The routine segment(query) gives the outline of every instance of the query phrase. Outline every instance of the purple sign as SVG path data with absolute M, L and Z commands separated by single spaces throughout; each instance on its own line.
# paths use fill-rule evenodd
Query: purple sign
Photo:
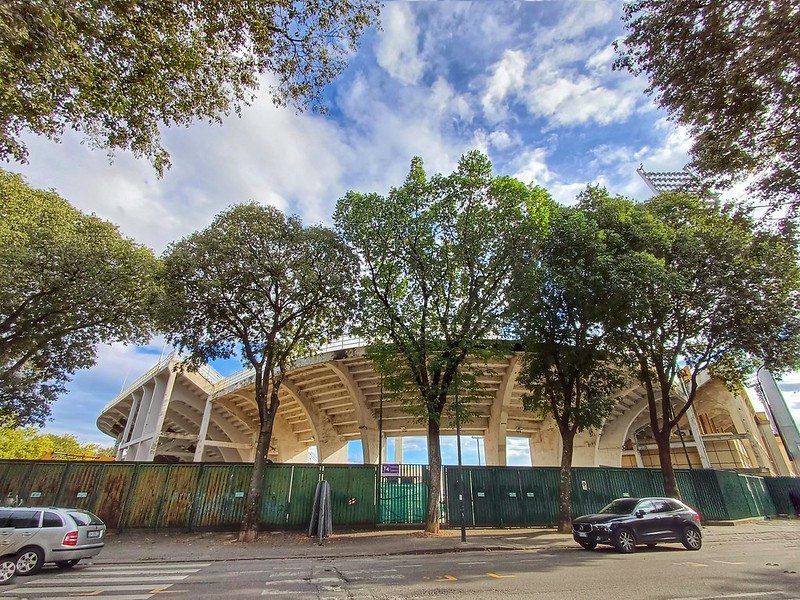
M 382 475 L 399 475 L 400 465 L 396 464 L 382 464 Z

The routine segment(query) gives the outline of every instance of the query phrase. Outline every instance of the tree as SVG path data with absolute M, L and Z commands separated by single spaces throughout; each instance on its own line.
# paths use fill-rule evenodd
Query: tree
M 213 359 L 230 357 L 240 351 L 244 364 L 255 370 L 255 401 L 259 412 L 260 426 L 253 471 L 246 499 L 240 535 L 240 541 L 254 541 L 258 530 L 258 514 L 266 461 L 275 417 L 280 406 L 279 392 L 286 371 L 298 357 L 310 354 L 321 345 L 341 334 L 351 312 L 358 269 L 357 259 L 333 231 L 323 227 L 304 227 L 297 217 L 286 217 L 276 208 L 251 203 L 238 205 L 218 215 L 209 227 L 171 245 L 165 253 L 164 285 L 165 299 L 162 314 L 162 326 L 170 343 L 187 352 L 186 365 L 193 369 Z
M 757 227 L 747 211 L 710 203 L 687 194 L 667 193 L 642 204 L 600 196 L 586 200 L 581 207 L 598 220 L 610 248 L 617 253 L 616 283 L 628 299 L 625 309 L 626 326 L 616 331 L 621 356 L 630 356 L 647 395 L 651 429 L 657 443 L 666 494 L 680 498 L 670 455 L 671 433 L 694 403 L 698 387 L 697 376 L 704 369 L 729 381 L 745 376 L 758 363 L 780 371 L 796 364 L 800 355 L 800 277 L 796 241 L 791 230 L 773 232 Z M 675 378 L 681 368 L 688 369 L 689 381 L 686 395 L 675 393 Z
M 523 397 L 524 408 L 554 418 L 562 440 L 560 475 L 559 532 L 571 532 L 571 479 L 575 433 L 601 426 L 614 407 L 614 395 L 628 379 L 609 342 L 621 313 L 621 299 L 613 292 L 615 259 L 607 250 L 597 224 L 576 208 L 560 207 L 553 213 L 545 241 L 526 251 L 516 270 L 509 300 L 511 318 L 525 351 L 518 380 L 531 391 Z M 602 192 L 596 188 L 588 188 L 579 198 Z
M 421 158 L 412 159 L 410 171 L 402 187 L 391 189 L 388 196 L 350 192 L 339 201 L 334 217 L 337 227 L 360 255 L 364 272 L 359 298 L 358 332 L 372 342 L 391 349 L 396 359 L 387 363 L 403 367 L 412 384 L 405 390 L 415 394 L 409 397 L 412 412 L 427 424 L 429 466 L 434 474 L 441 470 L 440 428 L 442 415 L 460 367 L 469 370 L 466 358 L 487 348 L 486 339 L 498 334 L 508 285 L 521 237 L 531 230 L 522 226 L 529 221 L 540 226 L 546 220 L 551 202 L 545 192 L 508 177 L 491 177 L 491 162 L 478 151 L 463 155 L 454 173 L 426 178 Z M 426 532 L 438 532 L 441 485 L 438 476 L 432 476 L 426 520 Z
M 800 59 L 800 13 L 794 0 L 636 0 L 625 4 L 624 19 L 628 33 L 614 67 L 648 75 L 650 85 L 647 90 L 676 122 L 688 127 L 695 141 L 691 152 L 694 166 L 714 184 L 727 187 L 737 181 L 756 175 L 755 189 L 773 206 L 782 205 L 794 211 L 800 207 L 800 121 L 797 117 L 800 106 Z
M 31 189 L 19 176 L 0 171 L 0 416 L 11 417 L 18 425 L 43 424 L 49 414 L 49 408 L 74 371 L 94 365 L 97 344 L 115 342 L 134 343 L 149 340 L 153 301 L 157 294 L 156 274 L 158 263 L 151 250 L 122 237 L 115 226 L 92 215 L 85 215 L 54 193 Z
M 75 436 L 68 434 L 58 436 L 44 433 L 34 426 L 16 427 L 7 419 L 0 419 L 0 459 L 24 459 L 33 460 L 41 458 L 49 453 L 63 454 L 65 459 L 78 458 L 84 455 L 113 456 L 113 448 L 106 448 L 94 443 L 81 443 Z
M 344 69 L 349 52 L 355 47 L 363 30 L 376 22 L 380 3 L 374 0 L 329 0 L 307 1 L 283 0 L 181 0 L 167 3 L 151 0 L 46 0 L 34 2 L 7 0 L 0 3 L 0 65 L 0 158 L 22 161 L 28 156 L 23 134 L 28 131 L 59 140 L 67 126 L 86 135 L 95 145 L 109 149 L 130 149 L 134 155 L 149 158 L 160 175 L 169 165 L 169 156 L 160 143 L 161 126 L 185 125 L 201 119 L 215 122 L 252 101 L 262 75 L 271 75 L 270 95 L 276 105 L 321 108 L 321 90 Z

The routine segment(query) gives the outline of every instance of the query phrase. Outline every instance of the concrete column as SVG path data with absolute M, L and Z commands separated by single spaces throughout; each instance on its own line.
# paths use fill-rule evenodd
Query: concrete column
M 132 393 L 132 401 L 125 427 L 115 452 L 115 460 L 119 461 L 122 460 L 122 456 L 126 449 L 126 444 L 130 441 L 133 428 L 139 408 L 142 395 L 141 389 Z
M 154 431 L 154 436 L 151 442 L 148 454 L 148 460 L 152 461 L 156 454 L 161 435 L 166 414 L 169 406 L 177 375 L 175 371 L 170 368 L 170 374 L 164 389 L 156 419 L 153 425 Z
M 318 459 L 320 463 L 347 463 L 348 455 L 348 448 L 347 441 L 342 439 L 338 437 L 322 440 L 318 440 L 317 446 L 318 450 Z
M 403 442 L 404 438 L 402 436 L 398 437 L 395 437 L 394 456 L 394 464 L 402 464 L 403 460 Z
M 702 432 L 697 421 L 693 405 L 687 410 L 686 415 L 695 444 L 698 453 L 700 457 L 702 467 L 706 469 L 711 468 L 711 463 L 702 438 Z
M 486 465 L 507 466 L 507 434 L 508 412 L 513 391 L 520 368 L 519 358 L 515 355 L 510 358 L 509 364 L 497 393 L 494 398 L 489 417 L 488 427 L 484 437 L 484 453 Z
M 204 407 L 203 414 L 198 434 L 198 438 L 194 455 L 193 462 L 202 462 L 205 449 L 205 443 L 209 424 L 212 410 L 212 398 L 210 394 L 206 400 Z
M 541 429 L 539 432 L 533 434 L 530 439 L 531 453 L 531 458 L 533 466 L 560 466 L 561 458 L 561 438 L 557 427 L 552 426 Z

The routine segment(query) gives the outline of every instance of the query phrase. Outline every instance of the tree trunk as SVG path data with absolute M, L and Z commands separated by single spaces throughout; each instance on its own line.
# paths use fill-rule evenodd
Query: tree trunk
M 574 443 L 574 435 L 566 434 L 562 434 L 562 453 L 560 469 L 560 489 L 559 512 L 558 531 L 561 533 L 571 533 L 571 487 L 572 463 Z
M 259 524 L 258 512 L 260 507 L 266 463 L 276 410 L 267 410 L 265 413 L 266 419 L 261 423 L 254 461 L 253 469 L 245 503 L 244 512 L 238 539 L 241 542 L 252 542 L 256 540 L 258 534 Z
M 660 433 L 655 436 L 657 442 L 661 469 L 664 487 L 665 491 L 665 495 L 672 498 L 682 499 L 678 488 L 672 461 L 670 443 L 670 432 L 668 428 L 664 428 Z
M 428 420 L 428 437 L 427 435 L 430 475 L 429 498 L 426 519 L 425 531 L 428 533 L 439 533 L 440 527 L 440 513 L 441 479 L 442 472 L 441 463 L 440 434 L 440 428 L 439 423 L 430 418 Z

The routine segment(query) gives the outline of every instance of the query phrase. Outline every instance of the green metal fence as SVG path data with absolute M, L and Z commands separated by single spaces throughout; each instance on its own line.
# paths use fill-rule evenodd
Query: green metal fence
M 467 526 L 517 527 L 549 527 L 557 524 L 560 488 L 559 469 L 555 467 L 471 467 L 462 468 L 465 522 Z M 780 513 L 791 513 L 789 490 L 795 488 L 800 495 L 800 479 L 786 478 L 764 478 L 717 470 L 677 470 L 676 476 L 683 499 L 697 510 L 705 521 L 715 521 L 774 516 Z M 571 508 L 573 516 L 596 512 L 611 500 L 620 497 L 660 496 L 664 494 L 662 475 L 658 469 L 576 468 L 572 470 Z M 461 510 L 458 467 L 448 466 L 445 470 L 446 524 L 459 527 Z
M 60 505 L 84 508 L 98 514 L 111 529 L 135 529 L 235 530 L 240 522 L 253 464 L 181 464 L 0 461 L 0 501 L 21 501 L 28 505 Z M 384 465 L 380 475 L 375 465 L 267 465 L 259 516 L 261 529 L 303 529 L 308 525 L 316 484 L 324 478 L 331 483 L 333 525 L 340 528 L 372 527 L 383 524 L 423 524 L 425 519 L 431 474 L 427 465 Z M 464 516 L 467 526 L 531 527 L 556 525 L 558 515 L 559 473 L 558 467 L 458 467 L 444 467 L 445 522 L 453 527 L 461 524 L 460 475 L 463 479 Z M 681 495 L 707 522 L 794 513 L 790 494 L 800 496 L 800 478 L 764 478 L 716 470 L 676 470 Z M 575 515 L 595 512 L 613 498 L 663 495 L 661 471 L 652 469 L 580 468 L 572 469 L 572 510 Z

